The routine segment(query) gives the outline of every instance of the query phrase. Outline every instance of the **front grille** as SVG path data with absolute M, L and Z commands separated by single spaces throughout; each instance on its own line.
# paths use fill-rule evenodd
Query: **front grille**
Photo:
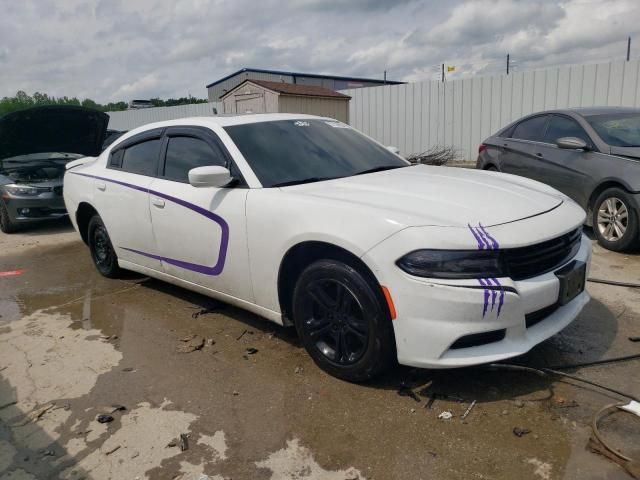
M 506 334 L 506 329 L 499 330 L 476 333 L 464 336 L 455 341 L 451 346 L 450 349 L 460 349 L 474 347 L 488 344 L 500 341 L 504 339 Z
M 503 258 L 506 262 L 510 277 L 515 280 L 521 280 L 537 276 L 552 271 L 576 255 L 580 248 L 582 228 L 578 228 L 560 237 L 531 246 L 509 249 L 502 251 Z
M 525 317 L 526 328 L 529 328 L 539 323 L 547 318 L 559 308 L 559 304 L 556 303 L 549 306 L 543 308 L 539 310 L 526 314 Z

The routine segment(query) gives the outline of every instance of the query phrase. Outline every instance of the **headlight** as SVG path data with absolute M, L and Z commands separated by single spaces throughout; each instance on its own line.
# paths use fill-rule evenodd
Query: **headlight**
M 413 251 L 399 259 L 396 263 L 403 271 L 415 276 L 446 279 L 493 278 L 507 276 L 505 265 L 501 260 L 499 251 L 493 250 L 439 250 L 423 249 Z
M 4 187 L 10 194 L 15 195 L 38 195 L 39 191 L 36 187 L 25 185 L 9 184 L 11 185 L 5 185 Z

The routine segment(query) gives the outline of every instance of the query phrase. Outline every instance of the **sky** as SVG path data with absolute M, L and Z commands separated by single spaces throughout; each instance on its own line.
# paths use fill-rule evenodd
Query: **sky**
M 410 81 L 436 79 L 442 62 L 457 68 L 448 78 L 505 72 L 506 53 L 510 53 L 516 71 L 563 64 L 590 63 L 626 58 L 626 37 L 632 36 L 631 58 L 640 58 L 640 0 L 396 0 L 228 0 L 0 0 L 0 97 L 14 95 L 19 89 L 31 94 L 37 91 L 56 96 L 75 96 L 105 102 L 138 98 L 195 96 L 206 99 L 205 85 L 244 67 L 381 78 L 386 69 L 388 79 Z

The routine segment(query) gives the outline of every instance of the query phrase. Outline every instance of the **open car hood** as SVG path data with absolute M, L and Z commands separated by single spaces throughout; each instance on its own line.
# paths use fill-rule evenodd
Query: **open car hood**
M 93 109 L 71 106 L 42 106 L 19 111 L 8 114 L 0 118 L 0 159 L 31 154 L 51 152 L 59 152 L 74 153 L 89 156 L 97 156 L 101 151 L 105 136 L 109 119 L 108 115 Z

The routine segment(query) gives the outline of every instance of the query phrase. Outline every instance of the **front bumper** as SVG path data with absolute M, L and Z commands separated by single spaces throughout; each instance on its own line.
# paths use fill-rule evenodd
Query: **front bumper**
M 6 192 L 2 192 L 2 199 L 8 211 L 11 222 L 17 224 L 33 222 L 59 218 L 66 216 L 67 214 L 62 194 L 51 191 L 52 192 L 43 192 L 36 196 L 17 196 L 11 195 Z
M 486 311 L 484 310 L 485 290 L 476 279 L 462 280 L 426 279 L 409 275 L 396 266 L 394 261 L 410 251 L 420 248 L 434 248 L 467 249 L 472 248 L 469 231 L 463 228 L 435 227 L 417 227 L 404 229 L 367 252 L 362 258 L 375 274 L 380 284 L 388 287 L 397 315 L 393 323 L 399 364 L 424 368 L 453 368 L 493 362 L 524 354 L 533 347 L 566 327 L 577 317 L 590 298 L 585 290 L 564 306 L 558 306 L 560 283 L 554 272 L 574 260 L 585 262 L 588 270 L 591 258 L 591 241 L 582 234 L 579 251 L 573 257 L 551 271 L 532 278 L 516 281 L 509 278 L 496 279 L 503 288 L 497 290 L 495 299 L 491 291 Z M 577 228 L 585 220 L 582 211 L 574 203 L 566 203 L 554 211 L 512 223 L 487 228 L 492 236 L 500 241 L 500 248 L 514 248 L 531 244 L 533 238 L 540 242 L 550 239 Z M 501 308 L 499 296 L 503 291 L 504 295 Z
M 524 280 L 498 279 L 505 288 L 503 304 L 499 309 L 499 301 L 490 301 L 486 315 L 482 314 L 485 294 L 484 289 L 469 286 L 445 285 L 402 273 L 402 281 L 394 284 L 392 293 L 398 317 L 393 323 L 396 339 L 399 364 L 426 368 L 443 368 L 460 367 L 499 361 L 526 353 L 533 347 L 562 330 L 576 318 L 590 298 L 585 290 L 564 306 L 555 307 L 559 292 L 559 281 L 553 272 Z M 573 259 L 589 264 L 591 255 L 591 242 L 583 235 L 579 252 Z

